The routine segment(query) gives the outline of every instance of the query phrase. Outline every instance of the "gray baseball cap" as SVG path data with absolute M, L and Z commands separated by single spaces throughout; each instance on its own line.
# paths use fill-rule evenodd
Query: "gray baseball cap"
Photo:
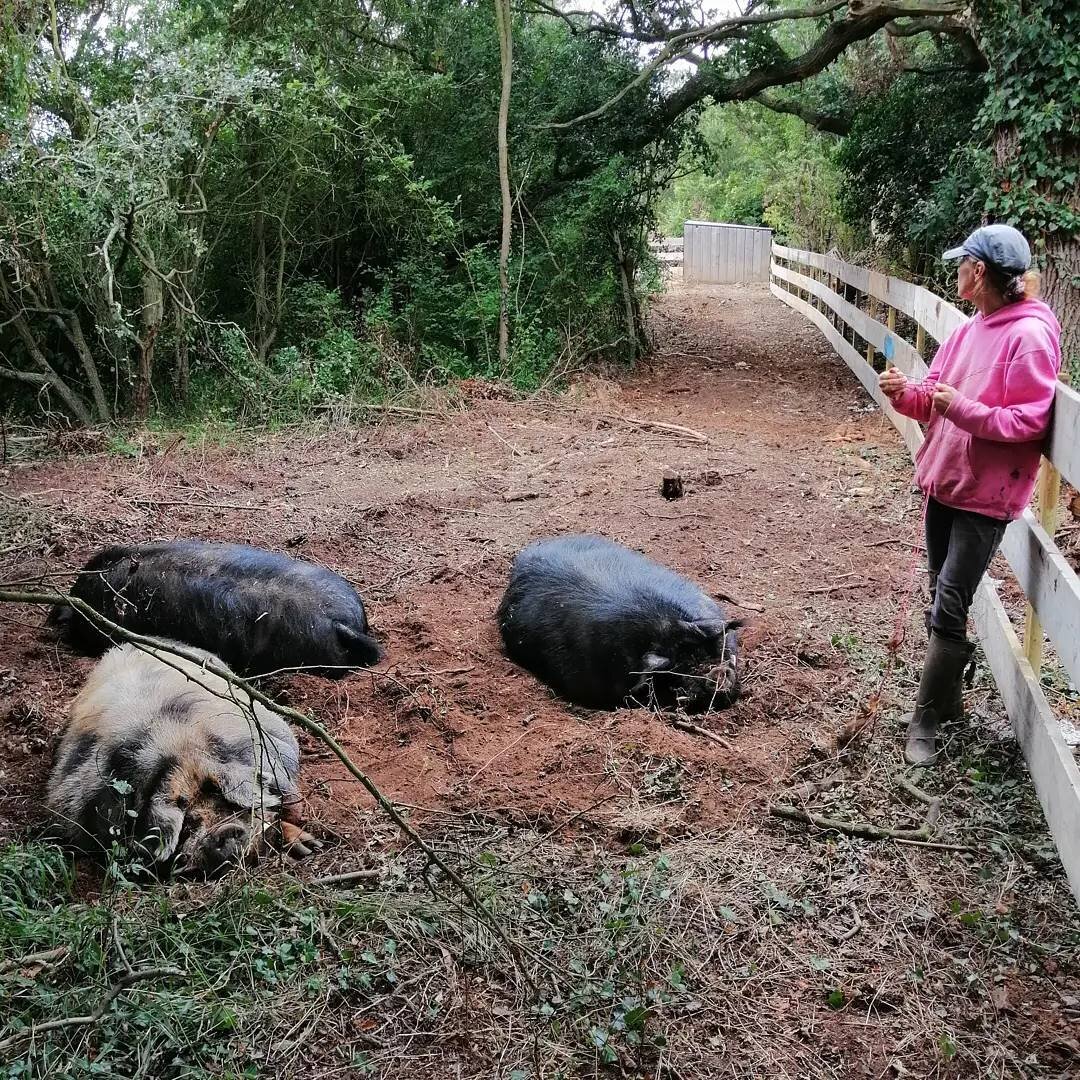
M 970 256 L 1010 272 L 1021 273 L 1027 270 L 1031 263 L 1031 249 L 1025 237 L 1013 227 L 1003 224 L 992 224 L 980 228 L 971 233 L 961 245 L 945 252 L 942 257 L 943 262 Z

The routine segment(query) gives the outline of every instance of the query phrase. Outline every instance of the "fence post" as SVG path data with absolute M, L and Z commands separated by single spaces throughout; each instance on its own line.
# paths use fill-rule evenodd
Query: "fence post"
M 915 347 L 921 358 L 925 360 L 924 351 L 925 353 L 926 332 L 921 323 L 917 323 Z
M 877 300 L 873 296 L 868 294 L 867 301 L 867 314 L 872 319 L 876 319 L 877 311 Z M 866 348 L 866 361 L 872 368 L 874 359 L 875 346 L 869 341 Z
M 1044 457 L 1041 461 L 1037 486 L 1037 514 L 1039 522 L 1053 539 L 1058 524 L 1061 486 L 1061 474 L 1050 460 Z M 1033 606 L 1029 600 L 1025 608 L 1024 652 L 1036 676 L 1040 674 L 1044 647 L 1042 627 Z

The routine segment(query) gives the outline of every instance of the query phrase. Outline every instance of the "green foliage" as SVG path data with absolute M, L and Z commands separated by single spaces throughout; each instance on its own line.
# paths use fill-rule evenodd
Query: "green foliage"
M 987 98 L 979 117 L 981 174 L 979 190 L 984 198 L 987 218 L 1014 223 L 1034 241 L 1033 247 L 1043 273 L 1046 299 L 1054 307 L 1063 327 L 1062 344 L 1064 370 L 1076 381 L 1080 376 L 1080 274 L 1077 269 L 1080 228 L 1080 7 L 1043 0 L 984 0 L 976 6 L 982 48 L 990 63 Z
M 992 217 L 1010 221 L 1033 235 L 1059 233 L 1072 237 L 1080 232 L 1080 84 L 1080 7 L 1047 0 L 985 0 L 979 7 L 982 44 L 992 63 L 987 99 L 979 117 L 980 127 L 995 152 L 992 181 L 986 191 L 986 210 Z
M 544 980 L 544 996 L 529 1003 L 504 955 L 452 899 L 439 899 L 443 886 L 422 887 L 420 864 L 388 863 L 383 888 L 371 892 L 309 891 L 289 879 L 258 881 L 239 875 L 211 886 L 134 888 L 120 872 L 110 873 L 103 896 L 90 902 L 77 898 L 67 860 L 53 847 L 12 845 L 0 851 L 0 994 L 0 1043 L 10 1040 L 0 1071 L 5 1078 L 132 1076 L 207 1078 L 295 1074 L 313 1059 L 356 1075 L 376 1074 L 367 1052 L 425 1038 L 461 1006 L 457 987 L 479 970 L 500 972 L 497 1009 L 529 1030 L 524 1053 L 537 1038 L 557 1047 L 570 1076 L 601 1063 L 650 1062 L 666 1044 L 665 1029 L 692 989 L 690 962 L 673 948 L 666 929 L 677 905 L 666 857 L 588 867 L 575 857 L 556 869 L 517 860 L 527 849 L 479 855 L 473 881 L 508 932 L 544 955 L 557 978 Z M 92 1013 L 129 965 L 151 976 L 118 993 L 96 1024 L 64 1026 L 30 1037 L 33 1026 Z M 317 1020 L 342 1015 L 354 1018 L 328 1046 L 310 1042 Z M 522 890 L 516 872 L 527 872 L 531 886 Z
M 39 407 L 107 419 L 117 399 L 122 415 L 148 400 L 168 414 L 237 414 L 256 419 L 354 397 L 378 398 L 415 383 L 480 375 L 532 389 L 552 377 L 553 365 L 587 355 L 635 356 L 639 326 L 627 328 L 616 253 L 621 248 L 631 284 L 645 255 L 653 193 L 675 165 L 683 126 L 677 121 L 644 149 L 626 149 L 623 131 L 640 128 L 650 107 L 649 86 L 625 96 L 604 126 L 557 140 L 548 123 L 600 105 L 633 77 L 637 61 L 617 44 L 571 33 L 561 19 L 517 15 L 511 143 L 515 211 L 511 269 L 512 357 L 505 371 L 493 359 L 498 312 L 497 257 L 500 212 L 494 139 L 499 59 L 491 8 L 439 0 L 413 4 L 382 0 L 365 15 L 345 0 L 279 6 L 160 0 L 135 7 L 107 0 L 103 19 L 93 19 L 81 3 L 59 9 L 58 33 L 67 58 L 55 56 L 47 18 L 0 25 L 20 63 L 4 74 L 0 107 L 11 140 L 0 143 L 0 352 L 28 379 L 15 384 L 26 412 Z M 318 330 L 298 326 L 324 300 L 328 303 Z M 149 346 L 152 387 L 139 372 Z
M 838 201 L 840 174 L 835 162 L 835 138 L 818 133 L 796 117 L 775 113 L 753 103 L 711 106 L 702 114 L 697 139 L 684 156 L 685 172 L 675 180 L 661 200 L 658 213 L 665 234 L 681 234 L 686 219 L 716 220 L 749 225 L 766 225 L 774 229 L 779 242 L 823 251 L 835 244 L 845 248 L 850 238 L 840 216 Z
M 918 272 L 920 253 L 934 259 L 956 236 L 963 236 L 977 223 L 981 206 L 972 196 L 971 173 L 961 172 L 958 150 L 968 145 L 983 93 L 979 78 L 972 74 L 954 71 L 940 76 L 905 72 L 859 102 L 850 133 L 842 139 L 836 161 L 843 170 L 841 209 L 848 223 L 873 235 L 878 245 L 899 254 L 904 248 L 913 248 L 917 257 L 908 260 L 910 270 Z

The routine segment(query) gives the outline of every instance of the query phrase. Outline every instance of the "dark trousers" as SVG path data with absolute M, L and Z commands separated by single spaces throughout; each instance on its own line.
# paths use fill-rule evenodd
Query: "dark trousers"
M 999 546 L 1008 523 L 973 512 L 952 509 L 929 497 L 927 501 L 925 526 L 931 599 L 930 619 L 931 627 L 939 636 L 962 641 L 966 640 L 968 614 L 977 588 Z

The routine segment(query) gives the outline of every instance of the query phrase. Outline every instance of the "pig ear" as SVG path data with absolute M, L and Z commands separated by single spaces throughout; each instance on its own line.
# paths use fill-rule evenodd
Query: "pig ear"
M 368 634 L 358 632 L 352 627 L 342 623 L 335 624 L 339 640 L 348 654 L 366 666 L 372 665 L 379 662 L 384 656 L 383 650 L 375 640 Z
M 656 671 L 668 669 L 672 666 L 672 662 L 669 658 L 650 652 L 643 657 L 642 664 L 643 671 Z

